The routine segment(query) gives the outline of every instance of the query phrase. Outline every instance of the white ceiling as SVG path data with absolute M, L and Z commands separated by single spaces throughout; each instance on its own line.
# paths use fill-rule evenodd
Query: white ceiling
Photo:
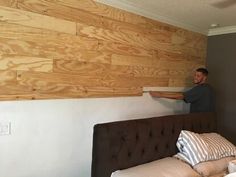
M 160 21 L 174 25 L 180 27 L 193 31 L 208 35 L 215 35 L 229 33 L 236 33 L 236 0 L 96 0 L 96 1 L 118 8 L 125 10 Z M 210 24 L 219 24 L 219 27 L 212 28 Z

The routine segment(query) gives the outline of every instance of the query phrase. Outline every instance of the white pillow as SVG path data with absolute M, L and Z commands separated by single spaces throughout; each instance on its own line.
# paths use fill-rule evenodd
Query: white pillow
M 236 159 L 233 160 L 228 163 L 228 169 L 229 173 L 233 173 L 236 172 Z
M 184 130 L 182 130 L 177 141 L 176 145 L 180 152 L 176 155 L 180 157 L 179 158 L 183 159 L 187 162 L 193 166 L 201 162 L 212 160 L 216 160 L 225 157 L 232 156 L 236 156 L 236 147 L 231 143 L 223 137 L 216 133 L 206 133 L 200 134 Z
M 204 177 L 206 177 L 214 175 L 221 173 L 225 171 L 227 171 L 227 169 L 228 165 L 231 160 L 235 159 L 235 157 L 224 157 L 226 158 L 222 158 L 218 160 L 209 161 L 205 162 L 202 162 L 194 166 L 193 169 L 197 171 L 198 173 Z
M 228 171 L 223 171 L 223 172 L 209 176 L 210 177 L 227 177 L 225 175 L 229 174 L 226 172 Z
M 122 170 L 119 170 L 112 173 L 111 177 L 160 177 L 200 177 L 200 175 L 196 172 L 187 164 L 175 158 L 171 157 L 166 157 L 168 158 L 165 158 L 148 163 L 134 167 Z

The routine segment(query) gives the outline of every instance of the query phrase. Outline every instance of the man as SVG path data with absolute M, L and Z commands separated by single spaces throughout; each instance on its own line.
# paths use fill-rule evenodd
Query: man
M 198 68 L 195 73 L 193 82 L 197 85 L 191 89 L 190 90 L 183 93 L 179 92 L 169 92 L 151 91 L 149 92 L 151 96 L 155 97 L 172 99 L 183 100 L 187 103 L 191 103 L 190 108 L 190 112 L 210 112 L 214 111 L 214 102 L 213 93 L 211 88 L 206 82 L 208 74 L 208 73 L 207 69 L 203 68 Z

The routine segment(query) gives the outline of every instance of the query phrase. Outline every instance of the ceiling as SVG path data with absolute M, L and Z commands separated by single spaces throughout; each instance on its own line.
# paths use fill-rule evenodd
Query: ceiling
M 229 33 L 236 33 L 236 0 L 96 0 L 96 1 L 118 8 L 132 12 L 140 15 L 160 21 L 180 27 L 193 31 L 208 35 L 215 35 Z M 215 27 L 211 27 L 212 23 L 213 24 L 219 25 Z

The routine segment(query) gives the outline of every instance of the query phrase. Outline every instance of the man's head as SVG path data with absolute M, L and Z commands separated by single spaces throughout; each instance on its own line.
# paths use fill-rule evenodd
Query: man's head
M 208 75 L 208 73 L 207 69 L 203 68 L 200 68 L 196 69 L 194 77 L 194 84 L 201 84 L 205 83 Z

